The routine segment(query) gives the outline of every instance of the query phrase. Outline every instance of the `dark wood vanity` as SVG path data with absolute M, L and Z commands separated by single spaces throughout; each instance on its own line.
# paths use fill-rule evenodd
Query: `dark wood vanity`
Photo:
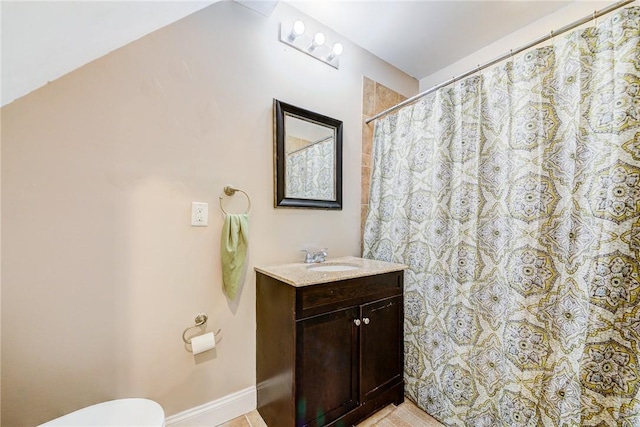
M 367 266 L 388 267 L 381 269 L 362 268 L 362 271 L 339 273 L 311 273 L 304 278 L 311 283 L 298 283 L 284 275 L 274 274 L 268 269 L 257 269 L 257 382 L 258 410 L 269 427 L 292 427 L 351 426 L 366 418 L 379 409 L 391 403 L 400 404 L 403 400 L 403 265 L 364 260 Z M 356 263 L 361 258 L 343 258 Z

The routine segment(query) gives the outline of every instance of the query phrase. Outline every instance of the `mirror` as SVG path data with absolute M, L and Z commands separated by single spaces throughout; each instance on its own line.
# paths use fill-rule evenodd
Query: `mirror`
M 275 138 L 274 142 L 275 164 L 275 207 L 315 208 L 320 209 L 342 209 L 342 122 L 274 99 L 274 118 Z

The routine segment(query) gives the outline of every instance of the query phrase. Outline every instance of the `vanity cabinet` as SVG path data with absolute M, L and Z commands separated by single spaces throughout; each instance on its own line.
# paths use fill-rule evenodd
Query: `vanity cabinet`
M 296 427 L 351 426 L 366 418 L 379 409 L 391 403 L 400 404 L 403 400 L 403 270 L 302 286 L 298 287 L 257 271 L 257 380 L 258 410 L 269 427 Z

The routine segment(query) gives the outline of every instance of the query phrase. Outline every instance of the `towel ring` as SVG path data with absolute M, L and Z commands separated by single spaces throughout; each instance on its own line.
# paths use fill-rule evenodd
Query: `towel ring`
M 232 196 L 238 191 L 242 193 L 246 196 L 248 204 L 248 206 L 245 212 L 244 211 L 245 214 L 249 212 L 251 208 L 251 201 L 249 196 L 244 190 L 237 188 L 236 188 L 231 185 L 228 185 L 224 187 L 224 193 L 228 196 Z M 223 204 L 223 196 L 220 196 L 219 199 L 220 206 L 222 211 L 226 214 L 228 214 L 228 212 L 224 209 Z

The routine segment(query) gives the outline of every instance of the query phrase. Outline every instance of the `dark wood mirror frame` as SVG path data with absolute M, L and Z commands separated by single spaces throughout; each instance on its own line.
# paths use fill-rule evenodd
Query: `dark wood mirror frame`
M 342 145 L 343 125 L 342 121 L 303 109 L 274 99 L 274 147 L 275 207 L 303 208 L 316 209 L 327 209 L 342 210 Z M 335 200 L 328 200 L 293 198 L 288 198 L 285 193 L 286 187 L 286 161 L 285 142 L 286 138 L 285 119 L 285 114 L 313 123 L 335 129 L 335 173 L 334 178 L 335 192 L 334 190 Z

